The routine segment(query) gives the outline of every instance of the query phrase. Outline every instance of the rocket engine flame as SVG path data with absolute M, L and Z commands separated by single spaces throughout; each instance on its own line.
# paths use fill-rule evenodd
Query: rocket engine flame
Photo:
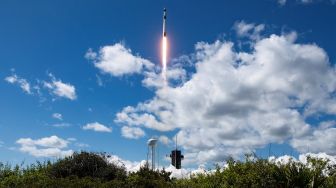
M 165 36 L 163 36 L 162 41 L 162 74 L 164 81 L 166 81 L 166 77 L 167 61 L 167 37 Z

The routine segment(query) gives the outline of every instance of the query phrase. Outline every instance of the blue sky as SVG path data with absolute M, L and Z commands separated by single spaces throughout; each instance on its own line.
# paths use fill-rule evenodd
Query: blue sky
M 324 152 L 335 156 L 336 147 L 332 140 L 335 130 L 335 72 L 336 26 L 333 20 L 336 16 L 336 6 L 334 1 L 324 0 L 301 1 L 297 0 L 278 1 L 274 0 L 242 1 L 141 1 L 44 1 L 0 1 L 0 94 L 0 160 L 12 163 L 29 162 L 66 155 L 74 151 L 84 150 L 109 152 L 131 162 L 146 159 L 146 141 L 153 136 L 161 137 L 160 150 L 161 158 L 173 148 L 173 138 L 178 133 L 186 159 L 186 166 L 195 166 L 203 163 L 212 164 L 229 156 L 239 156 L 247 151 L 254 151 L 260 156 L 267 157 L 270 143 L 273 155 L 291 154 L 296 155 L 307 152 Z M 162 11 L 165 6 L 168 10 L 167 31 L 169 43 L 169 54 L 168 75 L 170 82 L 168 89 L 160 84 L 160 46 L 162 31 Z M 264 107 L 263 99 L 259 98 L 262 93 L 270 102 Z M 231 55 L 235 57 L 232 64 L 236 69 L 228 66 Z M 232 83 L 226 77 L 232 68 Z M 316 143 L 326 145 L 318 149 L 314 148 Z M 262 66 L 253 72 L 254 64 Z M 272 69 L 265 68 L 264 63 L 269 64 Z M 253 121 L 263 124 L 259 128 Z M 163 158 L 161 163 L 168 164 Z M 238 68 L 245 65 L 246 69 Z M 266 55 L 272 52 L 274 56 Z

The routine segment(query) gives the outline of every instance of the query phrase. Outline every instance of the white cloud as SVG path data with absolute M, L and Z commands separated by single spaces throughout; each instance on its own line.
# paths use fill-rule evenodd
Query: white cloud
M 133 161 L 125 160 L 116 155 L 109 155 L 108 160 L 108 162 L 118 165 L 118 166 L 122 166 L 126 168 L 127 172 L 135 172 L 141 169 L 140 168 L 140 167 L 144 167 L 146 165 L 146 161 L 145 160 L 139 161 Z
M 92 60 L 94 64 L 102 73 L 106 73 L 115 76 L 120 76 L 137 73 L 141 73 L 145 69 L 152 69 L 154 66 L 154 64 L 147 60 L 142 58 L 137 55 L 133 55 L 131 50 L 127 48 L 121 43 L 117 43 L 110 46 L 105 46 L 100 49 L 98 54 L 90 49 L 87 52 L 85 56 L 87 59 Z
M 90 145 L 85 143 L 75 143 L 75 146 L 79 147 L 84 148 L 90 147 Z
M 265 29 L 265 25 L 264 24 L 260 24 L 258 25 L 254 23 L 246 23 L 245 21 L 235 22 L 233 29 L 234 28 L 236 32 L 239 37 L 247 37 L 251 39 L 252 40 L 258 40 L 261 38 L 260 33 Z
M 286 164 L 290 162 L 299 162 L 306 165 L 308 164 L 308 157 L 310 157 L 323 160 L 326 161 L 328 166 L 332 166 L 336 165 L 336 156 L 334 155 L 329 155 L 325 153 L 304 153 L 299 155 L 298 159 L 292 156 L 286 155 L 277 157 L 273 156 L 269 157 L 268 161 L 278 164 Z M 323 170 L 326 172 L 329 169 L 327 168 Z
M 52 124 L 49 126 L 60 128 L 69 127 L 72 125 L 69 123 L 61 122 L 63 123 L 58 123 Z
M 335 140 L 336 136 L 336 128 L 330 127 L 332 128 L 327 127 L 329 128 L 319 129 L 313 130 L 312 133 L 306 136 L 302 137 L 295 138 L 291 141 L 291 145 L 299 151 L 299 152 L 304 153 L 310 152 L 317 153 L 324 152 L 329 154 L 336 155 L 336 144 L 334 140 Z
M 12 75 L 5 78 L 5 80 L 9 83 L 19 85 L 22 90 L 28 94 L 31 94 L 40 97 L 40 102 L 44 102 L 46 99 L 43 95 L 40 85 L 49 90 L 49 93 L 56 96 L 61 97 L 67 98 L 71 100 L 75 100 L 77 98 L 76 94 L 75 87 L 69 83 L 64 83 L 60 80 L 57 80 L 50 72 L 49 76 L 52 80 L 50 82 L 37 80 L 37 81 L 36 85 L 31 86 L 31 84 L 25 79 L 18 76 L 13 72 L 15 70 L 12 70 L 13 73 Z
M 146 134 L 145 133 L 141 128 L 135 127 L 123 126 L 121 129 L 122 136 L 126 138 L 133 139 L 137 139 L 142 137 Z
M 16 141 L 16 143 L 20 145 L 20 146 L 19 150 L 22 152 L 27 153 L 33 156 L 38 157 L 62 157 L 67 156 L 72 154 L 74 152 L 71 150 L 65 150 L 68 146 L 69 141 L 65 140 L 54 135 L 55 136 L 46 137 L 34 140 L 35 139 L 27 138 L 21 138 Z
M 32 94 L 31 89 L 30 83 L 25 79 L 20 77 L 15 74 L 12 75 L 7 77 L 6 76 L 5 81 L 7 81 L 9 83 L 19 85 L 19 86 L 22 90 L 28 94 Z
M 198 174 L 201 173 L 211 173 L 214 171 L 209 171 L 207 170 L 202 166 L 196 169 L 191 168 L 187 168 L 177 169 L 173 166 L 171 165 L 167 166 L 160 166 L 158 169 L 162 170 L 164 167 L 165 171 L 170 172 L 172 173 L 170 177 L 173 178 L 173 177 L 176 178 L 180 179 L 181 178 L 188 178 L 192 175 Z M 140 168 L 145 166 L 146 165 L 146 161 L 145 160 L 137 161 L 133 161 L 125 160 L 116 155 L 109 155 L 108 160 L 108 162 L 112 163 L 125 168 L 127 172 L 135 172 L 140 170 Z
M 52 117 L 59 120 L 63 120 L 63 118 L 62 114 L 58 113 L 54 113 L 53 112 Z
M 165 168 L 166 171 L 171 173 L 170 177 L 173 178 L 181 179 L 182 178 L 189 178 L 196 175 L 201 174 L 210 174 L 215 172 L 215 170 L 208 170 L 202 165 L 201 165 L 197 168 L 196 169 L 192 168 L 186 168 L 176 169 L 173 165 L 169 165 L 169 166 Z
M 328 161 L 328 165 L 336 165 L 336 156 L 334 155 L 329 155 L 325 153 L 306 153 L 304 154 L 300 154 L 299 157 L 299 161 L 303 163 L 303 164 L 307 164 L 307 159 L 308 155 L 310 157 L 321 159 L 327 161 Z
M 52 78 L 51 82 L 44 82 L 44 87 L 49 89 L 51 93 L 59 97 L 68 98 L 66 99 L 74 100 L 77 98 L 76 94 L 76 90 L 74 86 L 69 83 L 64 83 L 60 80 L 58 80 L 51 74 L 48 75 Z
M 89 48 L 84 57 L 89 60 L 95 60 L 97 57 L 97 53 L 92 50 L 92 48 Z
M 170 85 L 175 85 L 177 86 L 184 82 L 186 80 L 187 74 L 186 70 L 183 69 L 181 65 L 177 65 L 177 66 L 169 66 L 166 72 L 166 78 L 168 81 L 172 81 L 170 83 Z M 145 78 L 142 81 L 143 86 L 147 87 L 148 88 L 161 88 L 166 86 L 166 83 L 163 78 L 161 74 L 153 71 L 148 71 L 144 72 L 144 74 Z
M 336 1 L 334 0 L 293 0 L 294 2 L 298 2 L 298 3 L 306 5 L 308 4 L 317 3 L 324 2 L 328 2 L 332 4 L 335 4 Z M 278 4 L 282 6 L 286 4 L 287 2 L 287 0 L 277 0 L 278 3 L 280 3 Z
M 82 127 L 85 130 L 92 130 L 98 132 L 112 132 L 112 128 L 110 127 L 108 127 L 104 125 L 97 122 L 93 122 L 95 123 L 89 123 Z
M 144 127 L 161 131 L 169 131 L 177 129 L 179 143 L 190 155 L 187 161 L 200 164 L 209 161 L 223 161 L 229 156 L 238 156 L 249 151 L 254 151 L 265 146 L 269 143 L 283 143 L 289 141 L 295 149 L 304 151 L 299 139 L 303 138 L 307 142 L 312 142 L 311 136 L 318 137 L 320 144 L 330 142 L 320 149 L 320 151 L 331 152 L 333 145 L 330 139 L 334 136 L 333 128 L 328 127 L 324 130 L 314 130 L 310 124 L 306 122 L 306 118 L 317 115 L 321 113 L 336 114 L 336 101 L 333 94 L 336 88 L 336 74 L 334 69 L 330 64 L 327 54 L 323 49 L 314 44 L 301 44 L 295 43 L 296 34 L 292 33 L 288 35 L 274 35 L 256 40 L 250 38 L 253 50 L 246 52 L 237 52 L 233 50 L 233 43 L 229 42 L 217 41 L 213 43 L 200 42 L 196 44 L 195 61 L 195 73 L 178 85 L 171 84 L 155 88 L 155 96 L 151 99 L 134 106 L 128 106 L 116 114 L 115 122 L 128 126 L 124 129 Z M 240 30 L 241 34 L 254 33 L 255 23 L 251 26 Z M 149 71 L 145 79 L 159 77 L 159 73 Z
M 166 172 L 171 172 L 171 173 L 170 177 L 179 179 L 184 178 L 189 178 L 194 175 L 201 174 L 208 174 L 213 173 L 216 171 L 214 170 L 208 170 L 204 167 L 206 166 L 201 165 L 197 168 L 185 168 L 177 169 L 173 166 L 171 165 L 167 165 L 169 166 L 161 166 L 157 169 L 161 170 L 163 169 L 163 167 Z M 133 161 L 125 160 L 115 155 L 110 155 L 108 159 L 109 162 L 125 168 L 127 172 L 136 172 L 140 170 L 140 168 L 145 166 L 146 165 L 146 161 L 145 160 L 137 161 Z
M 320 122 L 318 128 L 321 129 L 326 129 L 332 127 L 334 127 L 336 125 L 336 121 L 334 120 L 330 120 L 332 121 L 326 121 Z
M 312 0 L 301 0 L 299 1 L 305 4 L 312 3 L 314 1 Z
M 279 5 L 284 6 L 286 4 L 287 0 L 278 0 Z
M 67 140 L 72 142 L 73 141 L 77 141 L 77 139 L 72 137 L 68 138 L 67 139 Z
M 162 135 L 161 135 L 158 140 L 162 143 L 162 144 L 167 145 L 171 144 L 173 141 L 166 136 Z
M 298 162 L 298 160 L 292 156 L 286 155 L 277 157 L 273 156 L 269 157 L 268 161 L 269 160 L 271 162 L 278 164 L 285 165 L 283 164 L 288 164 L 290 162 Z
M 97 82 L 98 86 L 103 86 L 104 85 L 102 79 L 99 75 L 96 75 Z

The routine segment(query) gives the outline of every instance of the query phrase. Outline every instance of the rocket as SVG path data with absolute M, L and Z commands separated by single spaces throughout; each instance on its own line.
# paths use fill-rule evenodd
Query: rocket
M 166 19 L 167 13 L 166 8 L 164 8 L 163 13 L 163 37 L 166 37 Z
M 162 45 L 162 73 L 163 79 L 165 82 L 166 84 L 166 78 L 167 80 L 166 76 L 167 62 L 167 40 L 166 33 L 167 35 L 166 30 L 166 10 L 164 7 L 163 14 L 163 28 Z

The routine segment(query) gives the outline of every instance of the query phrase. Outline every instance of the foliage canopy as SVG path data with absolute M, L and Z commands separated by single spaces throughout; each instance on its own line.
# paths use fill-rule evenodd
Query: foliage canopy
M 83 151 L 53 162 L 47 161 L 42 163 L 38 162 L 25 167 L 21 164 L 13 167 L 8 164 L 0 163 L 0 187 L 121 187 L 130 188 L 137 187 L 141 188 L 172 187 L 188 188 L 209 187 L 257 187 L 278 188 L 301 187 L 313 188 L 320 187 L 336 187 L 336 166 L 330 164 L 326 161 L 320 159 L 308 157 L 306 164 L 294 161 L 283 164 L 270 162 L 268 160 L 260 159 L 247 155 L 245 161 L 237 161 L 233 159 L 226 160 L 226 167 L 217 166 L 216 170 L 190 176 L 189 178 L 180 179 L 170 178 L 171 173 L 164 170 L 158 171 L 153 171 L 144 166 L 138 172 L 127 173 L 125 167 L 108 162 L 108 156 L 104 153 L 96 153 Z

